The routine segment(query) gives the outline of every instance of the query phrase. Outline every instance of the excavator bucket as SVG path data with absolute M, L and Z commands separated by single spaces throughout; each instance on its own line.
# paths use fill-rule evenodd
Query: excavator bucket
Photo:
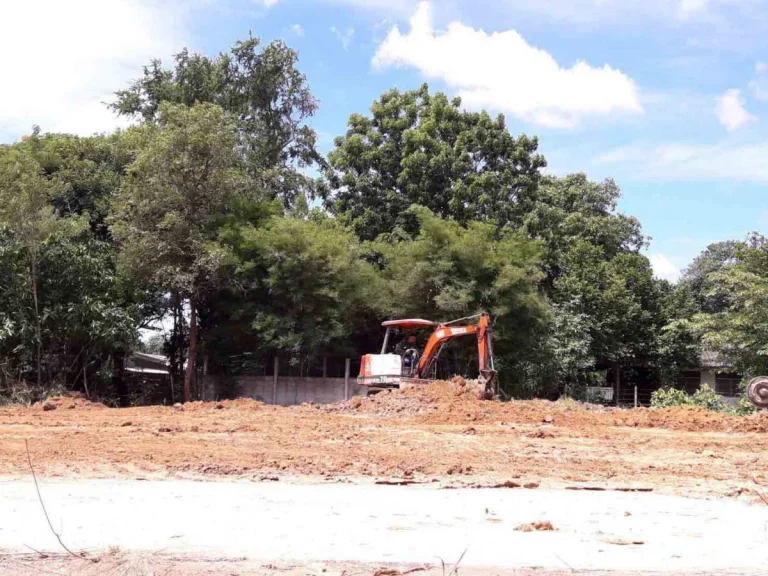
M 483 386 L 483 399 L 490 400 L 496 396 L 496 383 L 497 371 L 492 369 L 482 370 L 478 379 Z

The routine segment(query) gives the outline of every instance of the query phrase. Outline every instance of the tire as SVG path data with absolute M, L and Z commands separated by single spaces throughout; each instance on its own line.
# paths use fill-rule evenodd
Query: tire
M 759 408 L 764 409 L 768 408 L 768 377 L 764 376 L 756 377 L 748 384 L 747 393 L 748 398 L 752 404 Z

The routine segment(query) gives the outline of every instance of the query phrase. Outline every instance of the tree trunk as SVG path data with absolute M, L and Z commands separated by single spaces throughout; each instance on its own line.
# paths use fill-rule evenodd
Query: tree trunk
M 41 364 L 42 350 L 42 333 L 40 317 L 37 284 L 37 275 L 36 262 L 34 256 L 30 260 L 31 287 L 33 295 L 37 336 L 37 354 L 36 358 L 37 370 L 37 384 L 39 388 L 41 386 L 42 372 Z
M 194 298 L 190 298 L 190 316 L 189 339 L 189 344 L 187 364 L 184 383 L 184 402 L 190 402 L 191 382 L 195 372 L 197 345 L 197 329 L 196 304 Z
M 172 397 L 173 393 L 174 380 L 182 374 L 180 367 L 183 363 L 183 327 L 181 323 L 183 317 L 179 311 L 181 299 L 177 292 L 173 291 L 171 297 L 171 308 L 173 319 L 173 327 L 169 342 L 169 369 L 171 377 Z
M 129 391 L 124 378 L 125 356 L 125 349 L 120 348 L 115 351 L 113 358 L 114 362 L 113 384 L 117 393 L 119 401 L 119 405 L 126 408 L 129 404 Z
M 83 370 L 83 381 L 84 389 L 86 394 L 86 398 L 89 400 L 91 399 L 90 392 L 88 387 L 87 374 L 89 360 L 90 354 L 86 357 L 85 364 Z

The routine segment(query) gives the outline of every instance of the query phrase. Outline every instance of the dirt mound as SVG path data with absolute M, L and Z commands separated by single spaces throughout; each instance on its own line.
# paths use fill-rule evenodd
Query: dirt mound
M 481 401 L 482 387 L 475 381 L 468 381 L 460 377 L 456 377 L 449 381 L 435 381 L 425 385 L 414 386 L 398 390 L 385 390 L 368 397 L 356 397 L 343 403 L 317 407 L 324 412 L 334 414 L 341 414 L 360 413 L 384 417 L 403 417 L 430 414 L 445 410 L 447 406 L 462 405 L 470 406 L 476 404 L 480 405 Z
M 264 402 L 248 398 L 243 398 L 235 400 L 223 400 L 216 402 L 209 402 L 195 401 L 186 403 L 182 405 L 183 411 L 192 412 L 216 410 L 228 410 L 235 409 L 243 411 L 254 410 L 259 410 L 265 406 Z
M 287 408 L 243 400 L 108 410 L 83 398 L 57 397 L 49 400 L 58 407 L 44 412 L 41 404 L 0 406 L 0 474 L 28 474 L 27 441 L 35 469 L 40 475 L 83 477 L 124 476 L 235 477 L 260 481 L 306 476 L 337 483 L 366 477 L 390 483 L 430 483 L 437 480 L 446 486 L 523 488 L 564 486 L 587 490 L 647 490 L 661 488 L 757 498 L 753 481 L 768 487 L 768 451 L 762 450 L 762 436 L 740 432 L 768 432 L 768 414 L 742 418 L 691 408 L 621 410 L 566 401 L 485 401 L 477 399 L 471 384 L 456 380 L 350 400 L 335 406 L 302 405 Z
M 327 414 L 357 414 L 391 418 L 408 418 L 424 424 L 458 425 L 476 423 L 515 425 L 546 425 L 570 427 L 597 426 L 652 428 L 697 432 L 768 432 L 768 411 L 751 416 L 740 417 L 695 407 L 678 407 L 659 409 L 641 408 L 626 410 L 565 400 L 555 402 L 540 400 L 501 402 L 480 400 L 481 389 L 476 381 L 467 381 L 458 377 L 450 381 L 437 381 L 427 384 L 399 390 L 384 391 L 369 397 L 356 397 L 340 404 L 317 407 Z
M 107 408 L 104 404 L 87 400 L 83 395 L 73 394 L 74 395 L 49 397 L 41 402 L 37 403 L 32 407 L 46 411 L 50 411 L 60 409 L 103 409 Z

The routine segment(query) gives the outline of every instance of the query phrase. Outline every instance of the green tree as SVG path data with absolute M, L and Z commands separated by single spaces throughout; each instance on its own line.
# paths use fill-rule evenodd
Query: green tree
M 327 206 L 352 227 L 361 239 L 372 240 L 399 227 L 411 234 L 417 232 L 418 220 L 408 209 L 415 204 L 424 206 L 440 217 L 452 219 L 465 226 L 472 221 L 495 221 L 500 226 L 517 223 L 530 208 L 545 161 L 537 152 L 537 138 L 510 136 L 503 115 L 492 119 L 486 112 L 474 113 L 462 111 L 460 98 L 450 100 L 442 93 L 431 95 L 426 84 L 418 90 L 403 92 L 394 89 L 384 94 L 372 105 L 370 117 L 354 114 L 349 117 L 346 134 L 335 140 L 335 148 L 329 155 L 329 167 L 326 174 L 332 193 Z
M 302 168 L 325 162 L 316 149 L 316 132 L 305 123 L 317 110 L 317 102 L 309 90 L 306 78 L 297 68 L 298 55 L 279 40 L 262 47 L 258 37 L 235 43 L 228 53 L 222 53 L 212 58 L 184 50 L 175 56 L 175 66 L 171 69 L 164 68 L 159 60 L 154 60 L 144 68 L 143 76 L 134 81 L 128 89 L 119 91 L 112 108 L 120 114 L 143 119 L 147 124 L 162 120 L 162 103 L 170 103 L 191 106 L 200 103 L 216 104 L 233 117 L 237 125 L 240 146 L 245 156 L 247 169 L 257 186 L 283 201 L 286 207 L 292 206 L 299 195 L 313 197 L 318 191 L 318 183 L 303 173 Z
M 124 288 L 116 272 L 116 253 L 111 244 L 90 238 L 70 238 L 58 236 L 49 240 L 41 254 L 40 281 L 44 314 L 44 331 L 48 336 L 48 363 L 53 373 L 57 374 L 71 386 L 82 389 L 90 398 L 94 393 L 112 395 L 111 381 L 108 389 L 95 390 L 96 381 L 89 385 L 89 377 L 98 376 L 103 384 L 110 379 L 115 362 L 114 358 L 120 351 L 129 349 L 136 343 L 138 310 L 127 301 Z
M 549 324 L 533 334 L 532 354 L 519 367 L 524 394 L 553 395 L 565 389 L 572 391 L 584 386 L 596 367 L 619 363 L 653 362 L 658 352 L 656 335 L 661 324 L 662 294 L 659 282 L 654 280 L 649 260 L 639 252 L 648 244 L 637 219 L 618 212 L 617 205 L 622 193 L 614 181 L 592 182 L 582 173 L 564 177 L 547 176 L 542 179 L 534 197 L 532 208 L 523 216 L 520 228 L 523 233 L 540 241 L 543 247 L 542 269 L 546 273 L 542 285 L 555 312 Z
M 609 260 L 622 253 L 637 253 L 648 244 L 638 220 L 617 211 L 617 205 L 622 193 L 614 181 L 609 179 L 602 182 L 591 182 L 583 172 L 562 177 L 545 176 L 536 191 L 532 208 L 523 216 L 521 227 L 526 234 L 542 241 L 545 248 L 543 261 L 547 274 L 549 287 L 563 275 L 569 253 L 577 242 L 585 242 L 599 249 L 602 259 Z
M 730 240 L 711 244 L 701 253 L 683 273 L 681 283 L 687 286 L 700 311 L 708 314 L 722 312 L 728 308 L 731 300 L 729 292 L 718 288 L 712 274 L 725 271 L 735 260 L 736 251 L 741 247 L 739 242 Z
M 123 145 L 119 133 L 82 137 L 65 134 L 43 134 L 27 139 L 24 145 L 31 151 L 41 167 L 43 175 L 57 185 L 57 192 L 51 200 L 58 214 L 64 217 L 73 216 L 83 216 L 87 218 L 92 235 L 99 240 L 111 241 L 106 223 L 110 199 L 119 187 L 121 178 L 127 165 L 131 161 L 130 152 Z
M 701 341 L 695 325 L 694 319 L 699 309 L 695 298 L 689 285 L 684 282 L 674 285 L 661 280 L 658 284 L 661 297 L 661 318 L 659 324 L 659 329 L 656 333 L 657 343 L 657 362 L 660 373 L 661 382 L 666 385 L 674 385 L 680 373 L 684 368 L 697 365 L 701 355 Z
M 266 353 L 288 353 L 294 361 L 305 364 L 319 353 L 348 353 L 355 348 L 354 335 L 361 330 L 370 329 L 372 313 L 380 288 L 376 269 L 364 260 L 365 250 L 356 237 L 334 220 L 316 211 L 308 218 L 274 217 L 260 227 L 244 226 L 232 240 L 240 264 L 233 275 L 239 290 L 231 291 L 225 297 L 230 314 L 227 321 L 218 316 L 216 337 L 223 345 L 234 337 L 241 348 L 243 328 L 251 334 L 250 350 Z M 234 317 L 247 324 L 230 333 L 231 321 Z
M 428 317 L 442 322 L 487 311 L 493 317 L 494 349 L 500 366 L 511 366 L 527 354 L 532 334 L 549 314 L 548 305 L 539 293 L 541 248 L 539 244 L 509 230 L 498 232 L 495 223 L 471 222 L 466 229 L 456 221 L 440 218 L 424 207 L 412 207 L 407 214 L 419 221 L 419 231 L 415 236 L 376 242 L 372 248 L 381 255 L 384 286 L 379 292 L 380 308 L 393 317 Z
M 37 386 L 42 385 L 42 368 L 43 340 L 40 301 L 38 290 L 41 254 L 45 243 L 57 234 L 73 234 L 79 231 L 80 223 L 75 219 L 62 219 L 56 212 L 51 202 L 53 196 L 60 192 L 60 186 L 43 177 L 40 165 L 29 151 L 19 146 L 6 148 L 0 156 L 0 225 L 10 232 L 11 237 L 23 248 L 26 258 L 29 286 L 32 293 L 35 329 Z
M 703 312 L 696 317 L 697 327 L 701 330 L 703 343 L 706 348 L 718 353 L 721 358 L 733 363 L 735 369 L 747 375 L 758 375 L 768 372 L 768 238 L 755 233 L 749 236 L 746 241 L 737 243 L 727 266 L 714 266 L 715 271 L 708 273 L 703 284 L 709 288 L 702 294 L 707 298 L 717 298 L 721 295 L 728 294 L 727 307 L 710 312 Z
M 214 104 L 201 104 L 191 107 L 161 103 L 157 122 L 133 129 L 126 135 L 137 153 L 116 197 L 112 231 L 122 244 L 121 262 L 133 277 L 147 281 L 185 300 L 189 307 L 189 349 L 185 380 L 185 401 L 189 401 L 191 380 L 196 368 L 198 301 L 224 279 L 222 274 L 231 254 L 219 240 L 219 225 L 236 201 L 249 195 L 253 184 L 246 178 L 237 149 L 237 129 L 233 120 Z

